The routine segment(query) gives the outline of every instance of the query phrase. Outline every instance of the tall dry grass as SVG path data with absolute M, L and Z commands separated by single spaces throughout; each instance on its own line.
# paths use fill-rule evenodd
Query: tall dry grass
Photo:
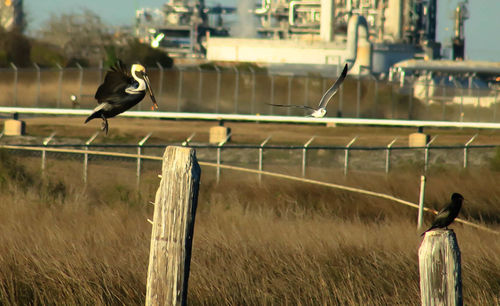
M 190 304 L 220 304 L 245 305 L 250 304 L 419 305 L 419 291 L 417 254 L 420 238 L 415 229 L 416 211 L 380 200 L 330 189 L 278 180 L 266 180 L 260 186 L 254 177 L 224 173 L 222 184 L 216 185 L 204 168 L 195 229 L 188 300 Z M 152 198 L 152 190 L 140 197 L 130 196 L 125 202 L 121 189 L 129 187 L 112 188 L 112 180 L 118 171 L 109 166 L 99 171 L 99 180 L 106 183 L 101 189 L 95 184 L 90 192 L 73 180 L 53 181 L 23 167 L 9 156 L 1 154 L 0 170 L 0 304 L 143 304 L 144 300 L 150 231 L 146 218 L 151 217 L 151 207 L 146 202 Z M 464 295 L 465 303 L 472 305 L 494 305 L 500 302 L 500 244 L 499 237 L 456 224 L 452 226 L 457 233 L 462 252 Z M 434 173 L 429 185 L 428 198 L 438 206 L 458 188 L 470 202 L 465 211 L 467 217 L 486 222 L 488 226 L 498 229 L 498 191 L 492 187 L 500 174 L 492 172 L 462 174 L 458 173 Z M 386 179 L 368 175 L 337 178 L 348 184 L 358 184 L 366 188 L 383 190 L 412 199 L 416 179 L 396 173 Z M 150 180 L 147 184 L 157 184 L 157 180 Z

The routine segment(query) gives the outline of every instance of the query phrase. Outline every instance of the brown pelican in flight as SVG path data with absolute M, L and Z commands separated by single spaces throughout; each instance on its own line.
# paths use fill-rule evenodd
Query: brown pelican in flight
M 152 109 L 158 109 L 158 108 L 145 68 L 139 64 L 133 64 L 129 73 L 125 65 L 119 59 L 116 64 L 107 73 L 105 77 L 104 83 L 99 86 L 95 95 L 98 105 L 93 111 L 91 115 L 85 120 L 85 123 L 96 118 L 100 118 L 103 120 L 102 129 L 107 135 L 108 129 L 108 124 L 107 119 L 115 116 L 131 108 L 140 102 L 145 96 L 147 89 L 151 98 L 153 105 Z
M 313 108 L 308 106 L 302 105 L 296 105 L 274 104 L 270 104 L 268 105 L 283 107 L 291 107 L 300 108 L 312 111 L 312 113 L 307 116 L 318 118 L 323 118 L 326 114 L 326 108 L 329 101 L 336 93 L 340 87 L 344 80 L 347 74 L 348 68 L 348 64 L 346 64 L 341 74 L 334 84 L 327 90 L 321 99 L 319 103 L 318 108 Z

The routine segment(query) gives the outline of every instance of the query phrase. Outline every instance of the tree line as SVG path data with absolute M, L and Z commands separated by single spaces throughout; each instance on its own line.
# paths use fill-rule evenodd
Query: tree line
M 78 13 L 65 13 L 58 15 L 53 15 L 32 37 L 26 36 L 20 28 L 9 31 L 0 28 L 0 67 L 9 67 L 12 62 L 18 67 L 32 67 L 34 62 L 41 67 L 55 67 L 59 65 L 63 67 L 72 67 L 78 64 L 85 67 L 99 65 L 102 61 L 106 67 L 110 66 L 119 58 L 126 62 L 139 62 L 146 66 L 156 66 L 157 62 L 166 68 L 173 66 L 173 61 L 166 52 L 151 47 L 142 43 L 128 31 L 111 27 L 103 22 L 99 16 L 90 10 L 86 9 Z

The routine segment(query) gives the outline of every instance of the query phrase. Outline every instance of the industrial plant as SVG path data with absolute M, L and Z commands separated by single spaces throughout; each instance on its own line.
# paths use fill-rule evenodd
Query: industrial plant
M 451 59 L 442 59 L 442 44 L 436 40 L 437 10 L 437 0 L 263 0 L 259 2 L 241 3 L 238 7 L 206 6 L 204 1 L 172 0 L 159 9 L 142 9 L 137 11 L 136 33 L 141 40 L 166 51 L 172 56 L 202 59 L 212 62 L 245 62 L 263 66 L 274 72 L 314 72 L 330 75 L 339 72 L 344 63 L 350 64 L 349 74 L 355 76 L 371 75 L 381 79 L 400 82 L 402 88 L 407 78 L 422 83 L 424 89 L 415 91 L 415 97 L 428 99 L 435 94 L 431 87 L 443 86 L 473 89 L 493 89 L 497 87 L 500 64 L 465 60 L 465 46 L 464 27 L 469 15 L 466 1 L 459 3 L 451 14 L 454 21 L 453 36 L 450 41 Z M 457 92 L 462 96 L 461 101 L 468 101 L 467 95 L 473 95 L 469 92 Z M 482 101 L 488 104 L 497 102 L 491 99 Z
M 181 54 L 196 57 L 203 57 L 211 61 L 253 62 L 267 64 L 338 65 L 346 62 L 352 65 L 351 73 L 358 74 L 369 73 L 378 74 L 387 73 L 394 64 L 408 59 L 433 60 L 440 58 L 441 46 L 436 40 L 436 0 L 417 1 L 409 0 L 264 0 L 254 5 L 242 5 L 238 8 L 216 6 L 206 7 L 203 0 L 193 2 L 185 0 L 172 0 L 159 9 L 142 9 L 137 11 L 136 33 L 144 41 L 165 49 L 172 55 Z M 466 3 L 460 3 L 455 14 L 455 36 L 453 40 L 453 59 L 464 59 L 464 37 L 463 32 L 464 22 L 468 17 Z M 238 19 L 230 29 L 223 20 Z M 237 30 L 244 27 L 244 31 Z

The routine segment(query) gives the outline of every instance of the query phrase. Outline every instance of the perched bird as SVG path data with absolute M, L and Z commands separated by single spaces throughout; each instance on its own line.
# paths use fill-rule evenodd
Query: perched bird
M 336 93 L 340 87 L 344 80 L 347 74 L 348 70 L 348 64 L 346 64 L 341 74 L 334 84 L 327 90 L 321 99 L 319 103 L 318 108 L 315 108 L 303 105 L 295 105 L 273 104 L 268 104 L 273 106 L 286 107 L 292 107 L 306 109 L 313 112 L 307 116 L 318 118 L 323 118 L 326 114 L 326 108 L 329 101 Z
M 462 205 L 464 199 L 462 195 L 458 193 L 453 193 L 451 197 L 451 202 L 446 206 L 439 211 L 434 220 L 430 228 L 425 231 L 422 236 L 427 232 L 436 228 L 447 228 L 453 221 L 458 215 Z
M 107 135 L 108 129 L 108 124 L 107 119 L 115 116 L 131 108 L 140 102 L 145 96 L 147 89 L 151 98 L 153 105 L 153 110 L 158 108 L 145 68 L 139 64 L 133 64 L 129 73 L 122 61 L 118 60 L 116 64 L 106 74 L 104 82 L 99 87 L 95 95 L 98 105 L 90 116 L 85 121 L 85 123 L 96 118 L 100 118 L 103 120 L 102 129 Z

